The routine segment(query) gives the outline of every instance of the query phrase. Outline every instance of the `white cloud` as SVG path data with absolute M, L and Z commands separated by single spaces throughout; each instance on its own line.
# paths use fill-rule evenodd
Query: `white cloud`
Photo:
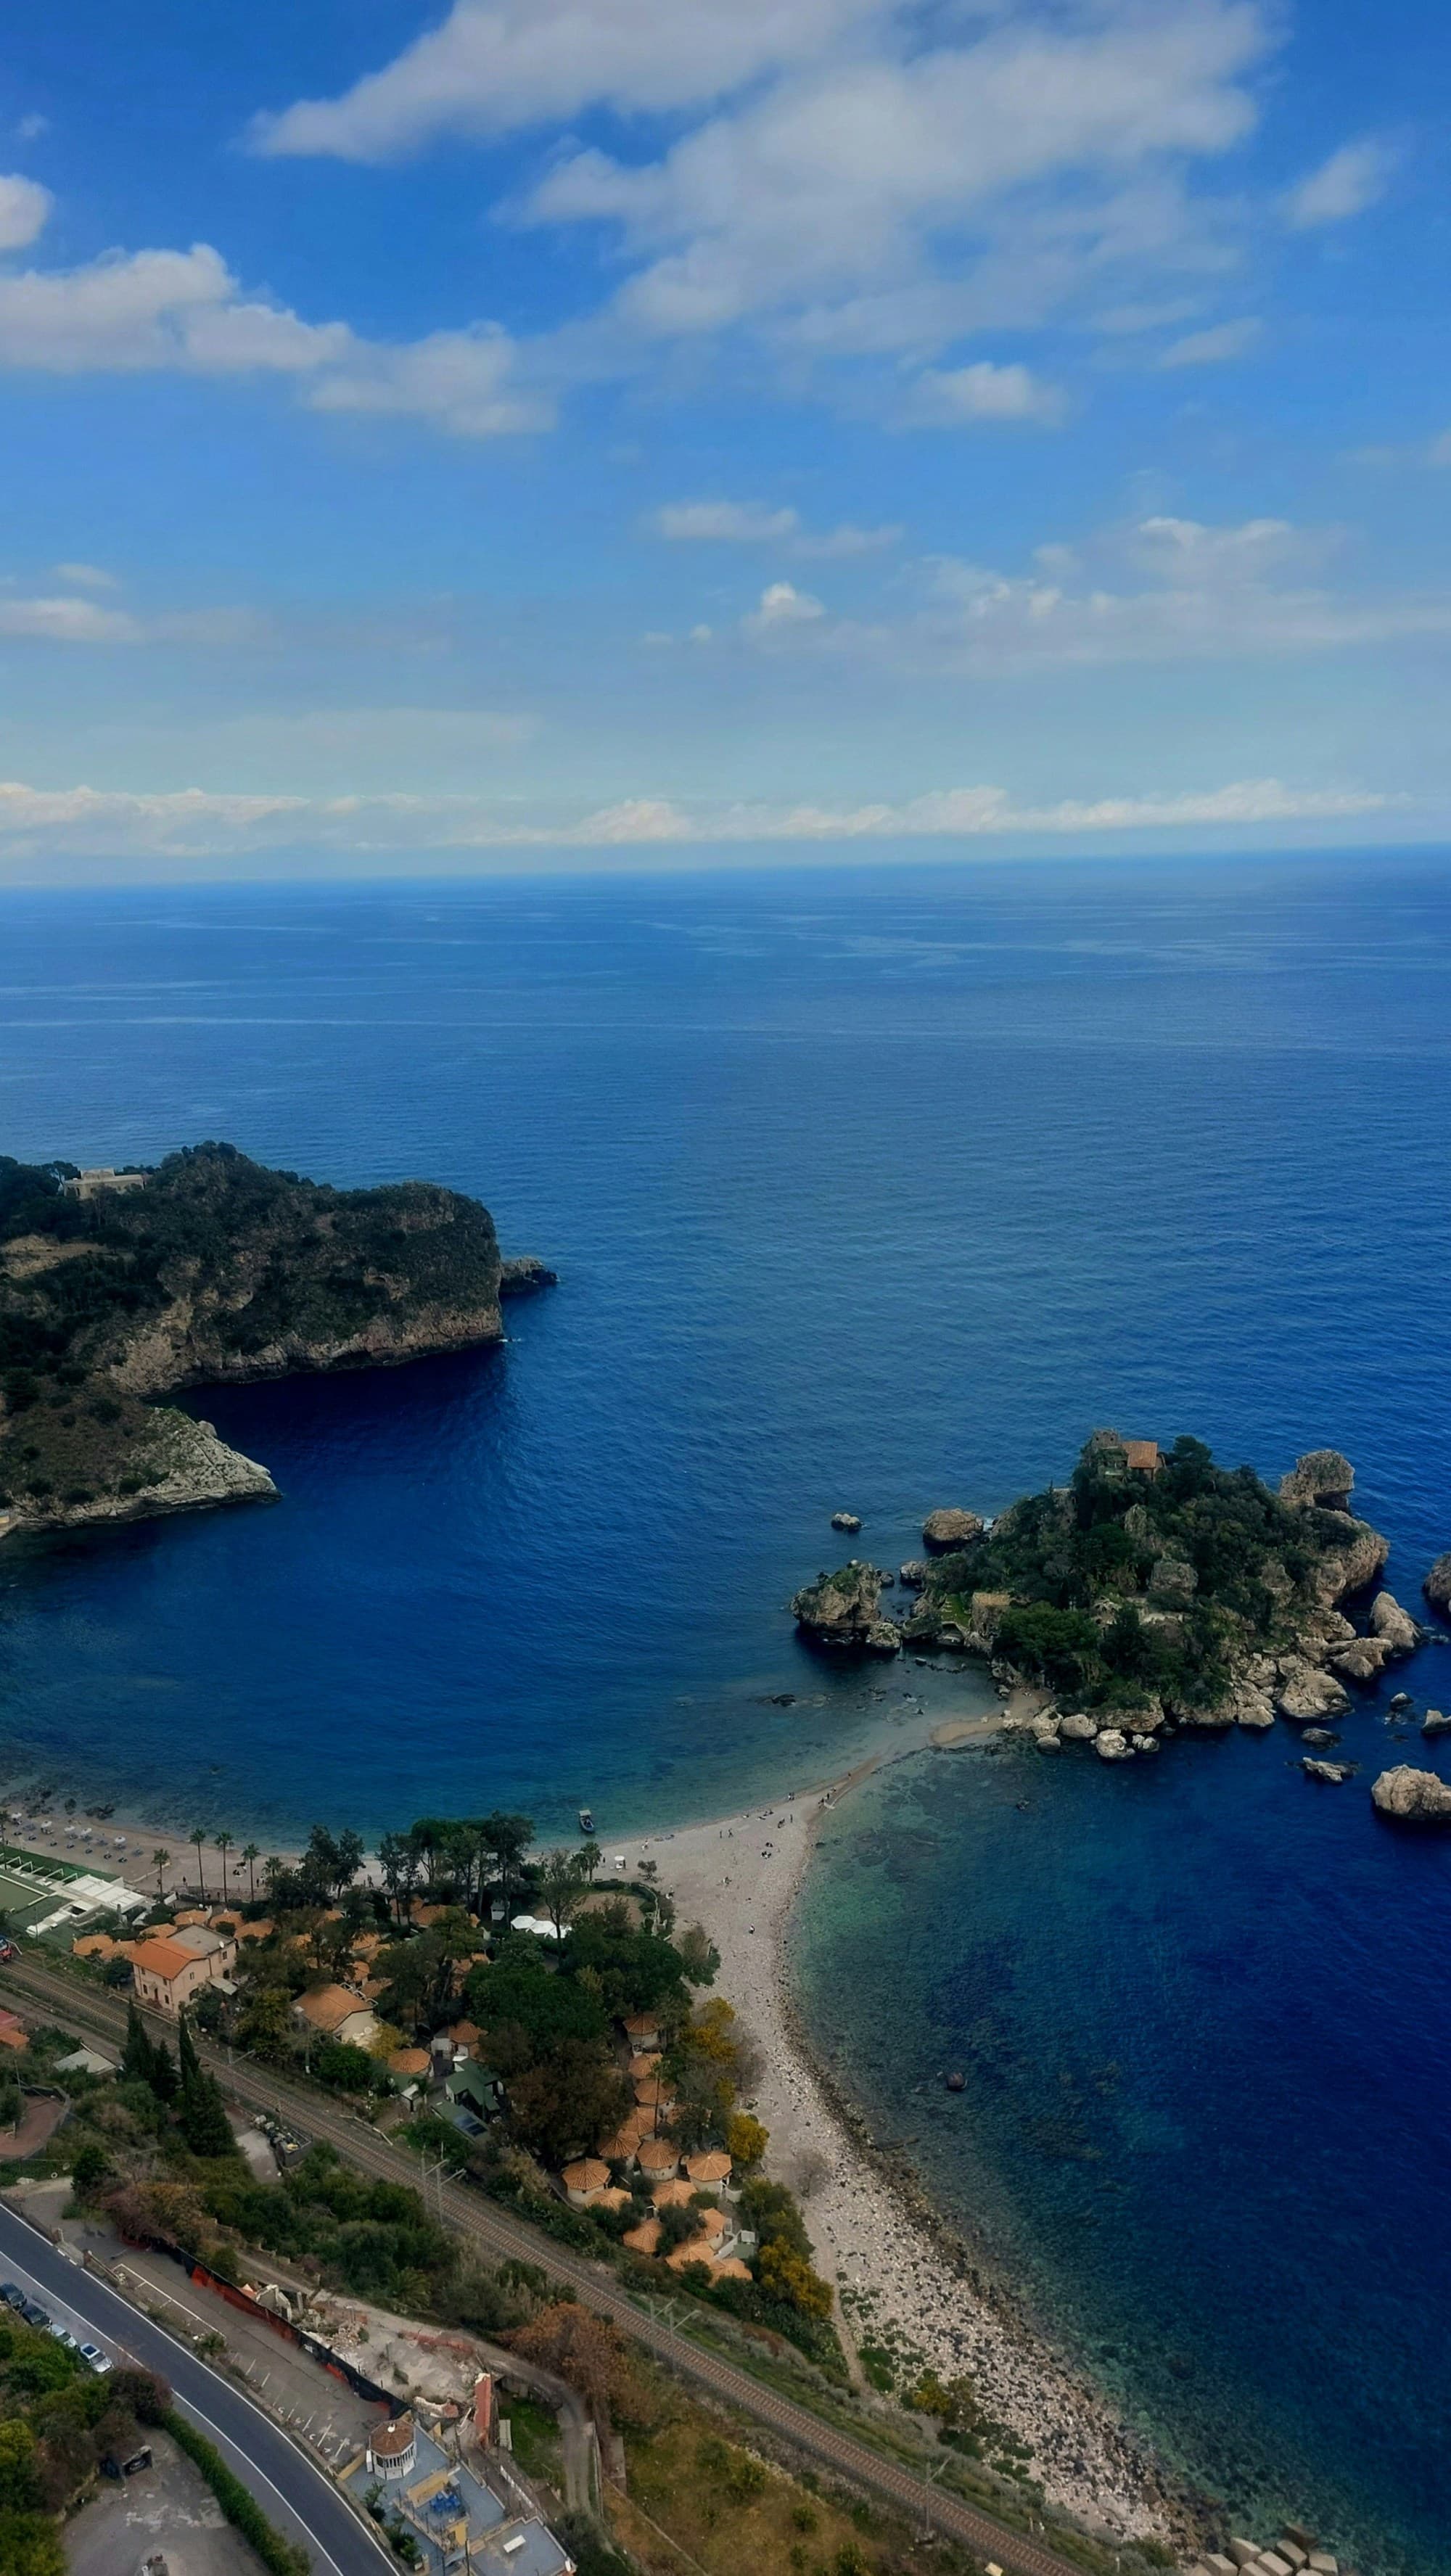
M 0 175 L 0 253 L 26 247 L 36 239 L 45 226 L 54 202 L 49 191 L 38 183 L 22 175 Z
M 72 586 L 88 589 L 111 590 L 121 587 L 116 576 L 98 566 L 78 562 L 61 562 L 54 567 L 56 577 Z
M 50 129 L 50 120 L 42 114 L 33 112 L 21 117 L 15 128 L 16 138 L 23 142 L 35 141 L 45 135 Z
M 798 590 L 789 582 L 781 581 L 769 585 L 762 593 L 757 609 L 742 621 L 745 632 L 760 637 L 790 627 L 812 623 L 825 617 L 823 603 L 812 595 Z
M 42 597 L 25 599 L 0 597 L 0 636 L 78 644 L 136 643 L 142 639 L 143 628 L 125 612 L 103 608 L 93 601 L 74 597 Z
M 838 560 L 879 552 L 899 542 L 904 532 L 899 522 L 867 529 L 849 522 L 819 533 L 802 528 L 797 510 L 788 506 L 773 509 L 764 504 L 704 501 L 662 505 L 646 522 L 653 532 L 671 541 L 721 542 L 743 544 L 784 543 L 789 553 L 801 559 Z
M 734 543 L 756 543 L 791 536 L 800 525 L 797 511 L 789 506 L 773 510 L 762 504 L 721 501 L 699 501 L 663 505 L 655 512 L 651 523 L 656 533 L 670 541 L 710 541 Z
M 368 341 L 341 321 L 310 323 L 287 308 L 244 293 L 219 252 L 205 243 L 186 250 L 114 251 L 69 270 L 0 270 L 0 367 L 66 374 L 171 370 L 210 376 L 275 375 L 293 379 L 309 408 L 413 416 L 455 436 L 476 438 L 545 428 L 553 418 L 552 401 L 517 382 L 518 346 L 502 328 L 489 322 L 403 344 Z M 29 181 L 3 181 L 0 188 L 29 188 Z
M 1257 346 L 1263 335 L 1263 324 L 1256 318 L 1248 317 L 1184 336 L 1165 349 L 1157 362 L 1165 370 L 1227 363 L 1245 356 Z
M 1112 276 L 1130 283 L 1206 259 L 1205 220 L 1185 199 L 1180 175 L 1193 161 L 1225 152 L 1249 133 L 1257 112 L 1244 80 L 1273 42 L 1269 14 L 1250 0 L 1106 0 L 1082 9 L 1029 0 L 1012 11 L 932 19 L 962 39 L 912 49 L 923 20 L 880 0 L 870 20 L 874 45 L 841 46 L 695 124 L 655 162 L 579 150 L 556 164 L 520 210 L 523 221 L 609 223 L 637 264 L 613 307 L 619 327 L 647 338 L 710 333 L 749 321 L 815 353 L 915 351 L 924 356 L 993 319 L 1040 320 Z
M 337 100 L 301 101 L 279 115 L 260 117 L 251 131 L 254 149 L 270 155 L 328 155 L 356 161 L 390 161 L 444 134 L 489 136 L 548 119 L 571 118 L 593 103 L 646 113 L 703 105 L 768 71 L 814 56 L 842 33 L 888 16 L 882 0 L 588 0 L 458 0 L 441 26 L 428 31 L 381 71 L 367 76 Z
M 882 551 L 899 543 L 905 532 L 902 523 L 890 523 L 868 528 L 849 523 L 843 523 L 834 529 L 817 534 L 802 531 L 791 543 L 790 552 L 800 559 L 839 560 Z
M 316 797 L 175 790 L 145 794 L 78 787 L 46 789 L 0 781 L 0 854 L 14 861 L 46 854 L 141 859 L 231 858 L 267 850 L 334 850 L 355 864 L 376 854 L 592 849 L 925 839 L 1080 838 L 1137 831 L 1236 830 L 1299 822 L 1325 823 L 1383 811 L 1404 800 L 1353 786 L 1299 787 L 1261 777 L 1208 790 L 1020 803 L 999 785 L 980 785 L 928 792 L 898 803 L 692 806 L 645 794 L 578 815 L 500 813 L 475 796 L 400 795 Z
M 935 672 L 1013 675 L 1060 667 L 1320 652 L 1451 633 L 1451 593 L 1359 593 L 1333 590 L 1314 578 L 1337 549 L 1335 531 L 1301 531 L 1278 519 L 1262 518 L 1222 528 L 1160 514 L 1108 532 L 1073 550 L 1038 548 L 1032 572 L 1012 573 L 951 557 L 917 567 L 927 586 L 919 604 L 901 617 L 869 624 L 820 612 L 811 618 L 747 619 L 745 632 L 782 650 L 881 661 Z
M 1292 229 L 1309 229 L 1349 219 L 1368 209 L 1385 194 L 1397 157 L 1385 143 L 1372 138 L 1342 147 L 1292 189 L 1282 201 L 1284 216 Z
M 555 410 L 549 397 L 521 388 L 515 380 L 518 346 L 500 326 L 488 324 L 465 331 L 443 332 L 401 347 L 355 342 L 347 363 L 319 374 L 305 398 L 312 409 L 419 417 L 456 436 L 474 438 L 542 430 L 552 425 Z
M 1063 400 L 1059 391 L 1035 378 L 1027 367 L 1018 363 L 1000 365 L 984 360 L 949 371 L 926 371 L 914 384 L 901 418 L 908 423 L 945 426 L 986 422 L 1029 421 L 1050 424 L 1062 418 Z

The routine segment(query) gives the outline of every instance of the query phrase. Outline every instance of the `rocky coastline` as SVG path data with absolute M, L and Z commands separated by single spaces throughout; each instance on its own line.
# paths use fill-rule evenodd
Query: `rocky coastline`
M 155 1400 L 183 1388 L 388 1365 L 504 1341 L 502 1302 L 556 1285 L 556 1276 L 536 1255 L 501 1260 L 491 1213 L 476 1200 L 421 1181 L 347 1192 L 258 1165 L 228 1145 L 208 1144 L 170 1155 L 155 1169 L 78 1173 L 72 1165 L 22 1166 L 0 1156 L 0 1537 L 277 1497 L 269 1470 L 221 1441 L 213 1426 Z
M 1358 1688 L 1368 1688 L 1422 1643 L 1425 1629 L 1380 1582 L 1390 1543 L 1351 1509 L 1355 1470 L 1338 1450 L 1307 1452 L 1272 1492 L 1248 1469 L 1219 1471 L 1201 1443 L 1180 1440 L 1170 1452 L 1102 1430 L 1086 1443 L 1071 1483 L 1025 1499 L 994 1520 L 957 1508 L 934 1509 L 923 1521 L 924 1556 L 891 1573 L 859 1557 L 798 1590 L 790 1605 L 801 1633 L 830 1651 L 888 1658 L 906 1651 L 971 1657 L 987 1666 L 1001 1693 L 1036 1691 L 1032 1713 L 1002 1720 L 1048 1753 L 1080 1745 L 1110 1764 L 1153 1755 L 1173 1736 L 1271 1730 L 1280 1719 L 1301 1730 L 1307 1779 L 1340 1786 L 1358 1766 L 1318 1760 Z M 1377 1812 L 1406 1823 L 1451 1823 L 1451 1790 L 1432 1773 L 1402 1766 L 1374 1784 Z M 1451 1616 L 1451 1551 L 1433 1565 L 1422 1588 L 1433 1611 Z M 900 1613 L 884 1608 L 882 1594 L 897 1585 L 915 1597 Z M 1422 1731 L 1432 1738 L 1451 1724 L 1432 1709 Z

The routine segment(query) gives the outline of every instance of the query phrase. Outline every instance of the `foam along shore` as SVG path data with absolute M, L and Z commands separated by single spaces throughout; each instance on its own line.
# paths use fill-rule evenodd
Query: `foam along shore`
M 850 2296 L 838 2319 L 848 2336 L 866 2301 L 872 2341 L 891 2331 L 943 2381 L 966 2373 L 986 2410 L 1031 2450 L 1033 2471 L 1051 2500 L 1112 2537 L 1165 2535 L 1179 2520 L 1150 2460 L 1106 2405 L 953 2250 L 949 2239 L 856 2134 L 832 2097 L 801 2032 L 789 1970 L 793 1908 L 820 1826 L 880 1762 L 879 1756 L 838 1781 L 718 1821 L 608 1844 L 605 1884 L 620 1854 L 631 1877 L 642 1861 L 653 1859 L 683 1923 L 700 1921 L 721 1954 L 716 1990 L 732 2003 L 763 2061 L 751 2104 L 771 2134 L 767 2163 L 802 2199 L 819 2270 Z M 1003 1722 L 1000 1715 L 939 1725 L 928 1741 L 885 1758 L 948 1758 L 946 1748 L 992 1735 Z

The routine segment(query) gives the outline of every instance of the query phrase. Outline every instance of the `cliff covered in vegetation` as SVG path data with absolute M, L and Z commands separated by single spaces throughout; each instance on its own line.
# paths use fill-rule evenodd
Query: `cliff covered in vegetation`
M 1182 1437 L 1167 1451 L 1102 1430 L 1087 1441 L 1069 1482 L 1023 1498 L 989 1524 L 969 1514 L 933 1515 L 925 1529 L 949 1516 L 964 1538 L 902 1573 L 921 1592 L 901 1624 L 882 1620 L 875 1598 L 888 1577 L 858 1563 L 797 1595 L 793 1608 L 802 1627 L 822 1640 L 890 1652 L 902 1645 L 964 1650 L 988 1658 L 998 1678 L 1046 1687 L 1089 1736 L 1106 1729 L 1147 1737 L 1165 1726 L 1269 1725 L 1276 1711 L 1310 1725 L 1346 1706 L 1345 1681 L 1370 1681 L 1391 1656 L 1410 1651 L 1418 1631 L 1388 1593 L 1374 1596 L 1363 1634 L 1339 1606 L 1372 1586 L 1389 1554 L 1386 1541 L 1348 1509 L 1354 1470 L 1334 1451 L 1311 1452 L 1273 1491 L 1248 1466 L 1225 1470 L 1201 1441 Z
M 502 1265 L 491 1214 L 477 1201 L 420 1181 L 347 1192 L 256 1164 L 227 1144 L 204 1144 L 169 1156 L 137 1186 L 100 1185 L 79 1196 L 73 1166 L 0 1163 L 0 1519 L 40 1524 L 135 1515 L 274 1490 L 268 1471 L 225 1447 L 205 1424 L 145 1400 L 178 1388 L 394 1362 L 502 1339 L 500 1295 L 548 1280 L 537 1264 Z

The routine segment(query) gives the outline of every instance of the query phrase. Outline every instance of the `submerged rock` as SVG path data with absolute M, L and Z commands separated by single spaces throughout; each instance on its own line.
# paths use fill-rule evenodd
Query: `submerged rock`
M 1358 1766 L 1352 1763 L 1334 1763 L 1307 1757 L 1302 1760 L 1301 1767 L 1307 1778 L 1324 1783 L 1339 1785 L 1348 1781 L 1354 1776 Z
M 1380 1774 L 1372 1787 L 1373 1803 L 1378 1812 L 1394 1820 L 1417 1822 L 1451 1822 L 1451 1788 L 1435 1774 L 1405 1765 L 1398 1765 Z

